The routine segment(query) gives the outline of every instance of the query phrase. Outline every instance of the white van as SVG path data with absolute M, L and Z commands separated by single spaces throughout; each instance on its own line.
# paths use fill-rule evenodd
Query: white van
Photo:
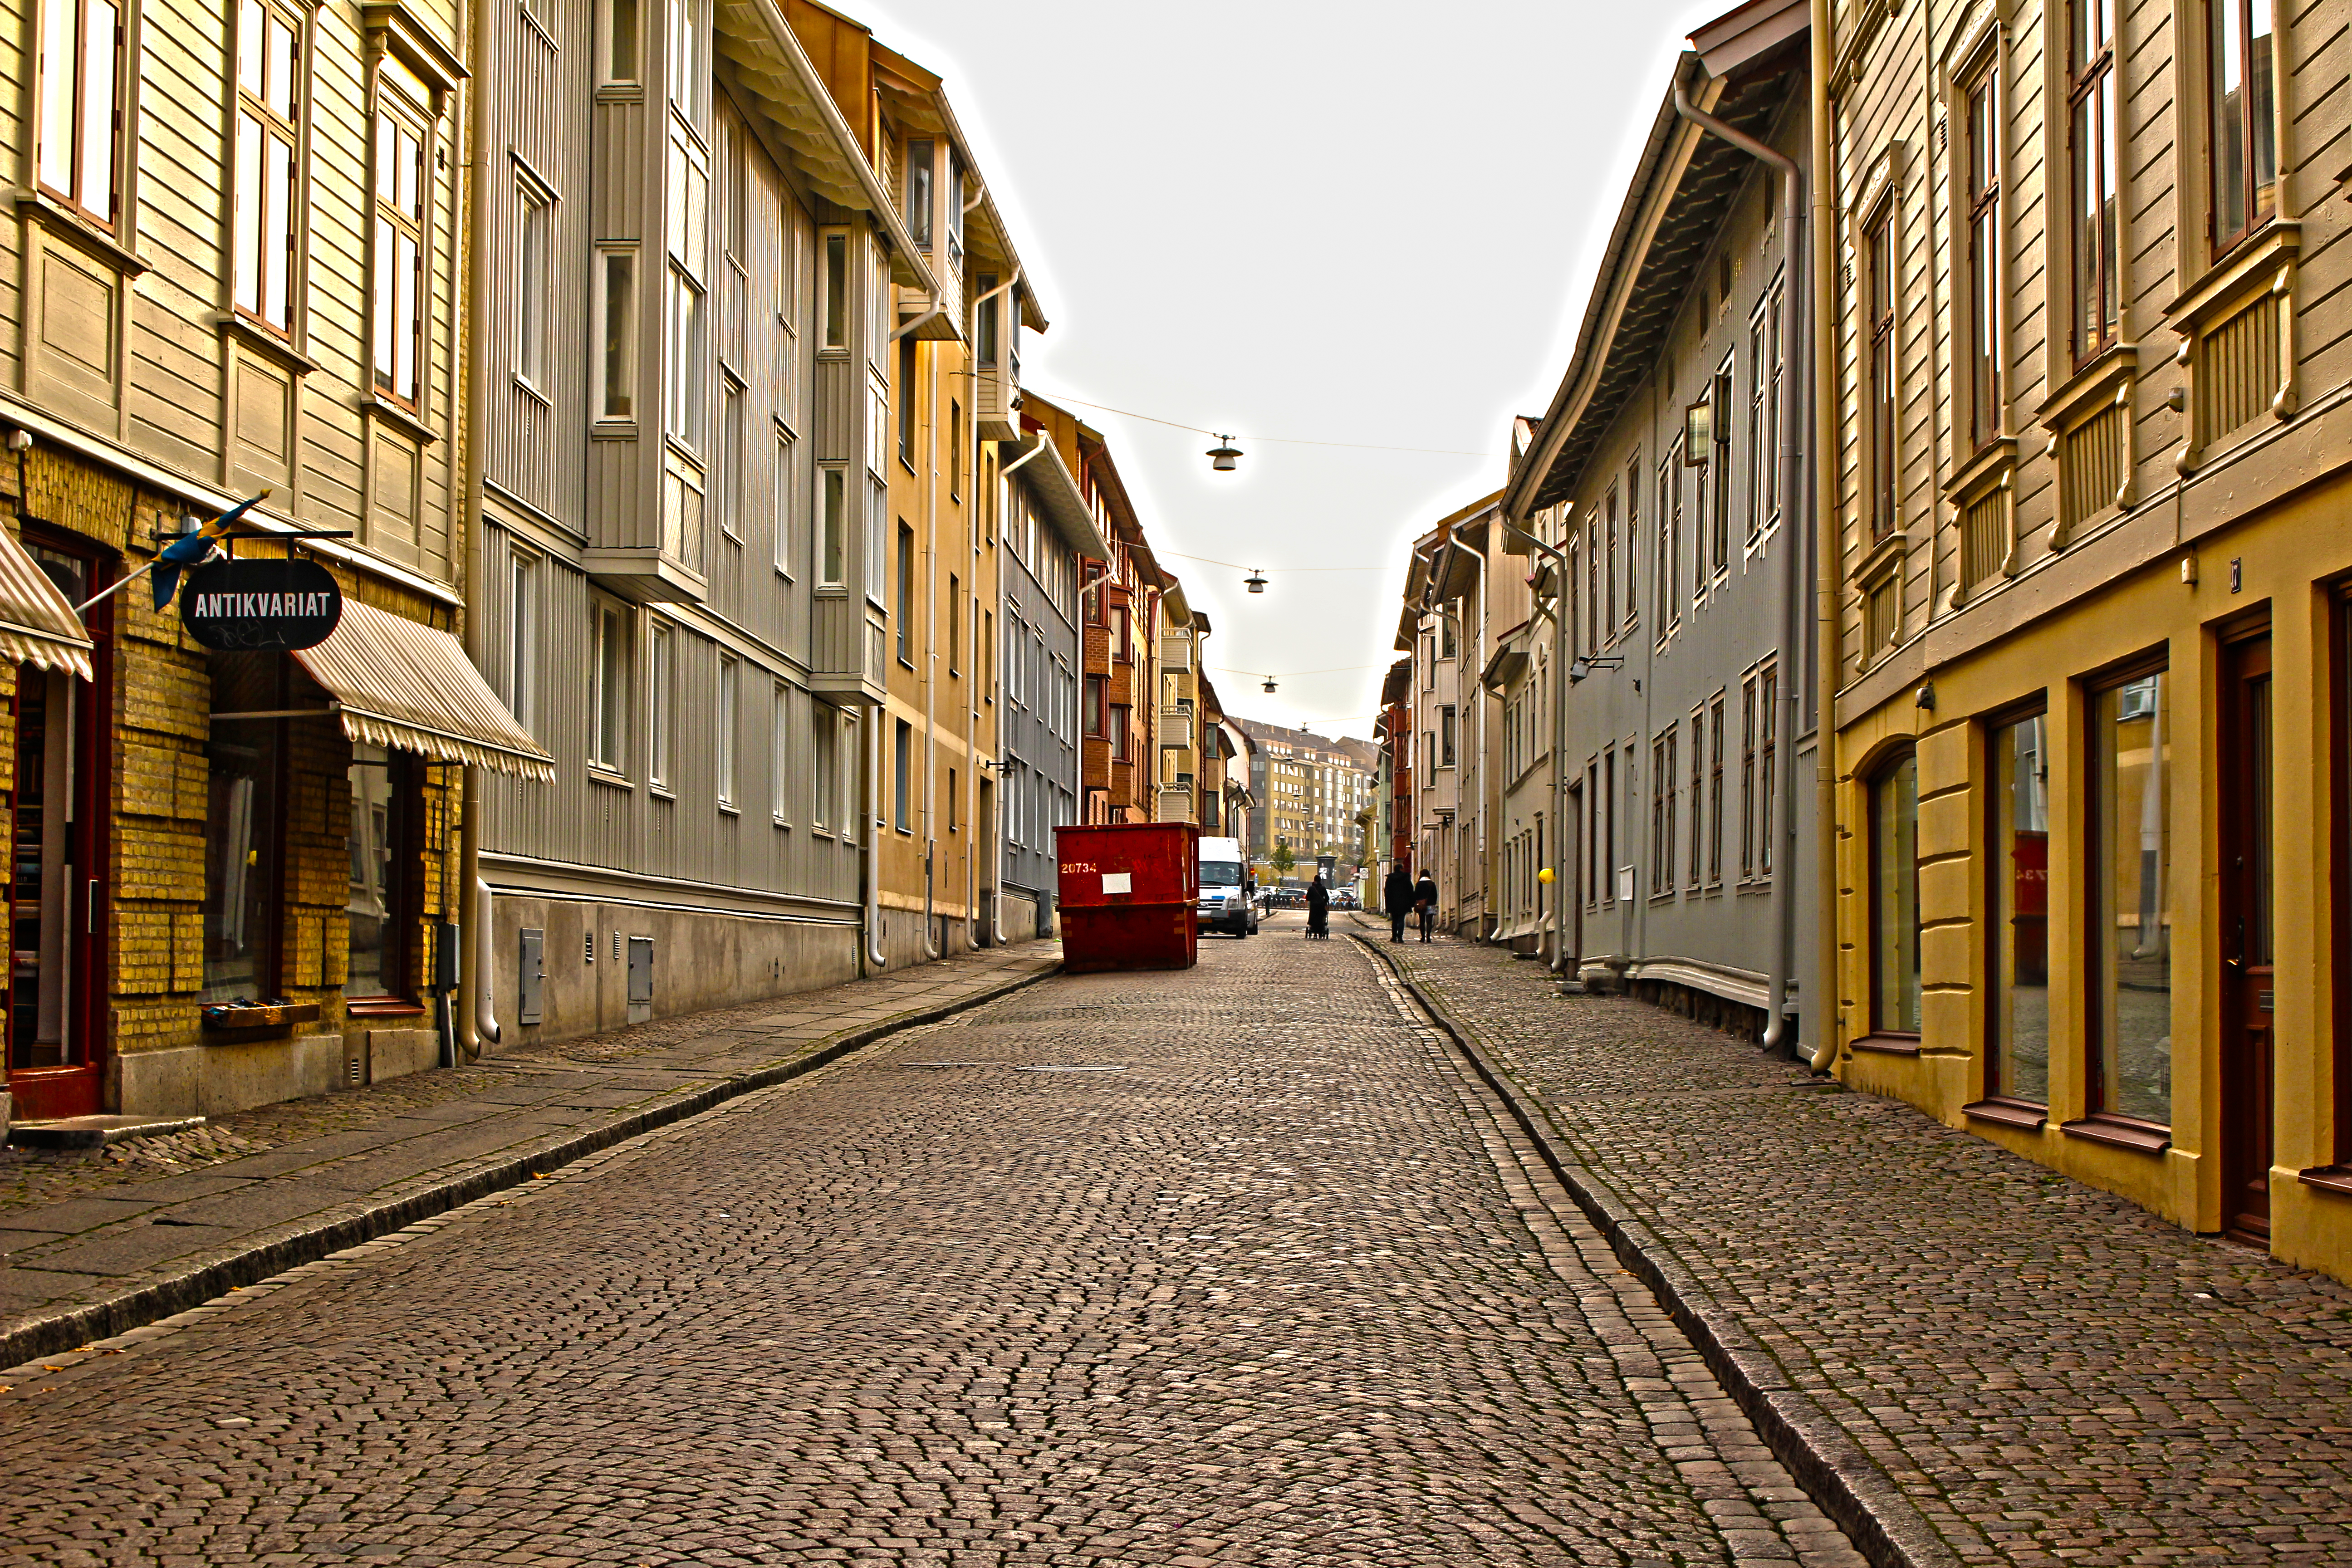
M 1247 859 L 1237 838 L 1202 837 L 1198 841 L 1199 897 L 1196 910 L 1197 927 L 1202 931 L 1221 931 L 1242 938 L 1256 933 L 1259 919 L 1253 898 Z

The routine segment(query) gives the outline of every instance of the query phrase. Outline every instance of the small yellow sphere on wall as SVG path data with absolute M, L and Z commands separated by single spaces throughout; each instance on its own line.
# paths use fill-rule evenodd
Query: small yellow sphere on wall
M 1540 883 L 1550 884 L 1556 879 L 1552 868 L 1546 867 L 1539 869 L 1538 879 Z

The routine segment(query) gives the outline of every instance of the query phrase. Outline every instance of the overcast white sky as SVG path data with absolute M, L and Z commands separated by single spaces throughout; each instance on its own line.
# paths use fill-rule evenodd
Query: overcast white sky
M 1542 412 L 1561 374 L 1601 244 L 1686 32 L 1733 0 L 1465 0 L 1452 5 L 1207 0 L 1175 6 L 1123 0 L 831 0 L 892 47 L 940 74 L 1053 325 L 1024 339 L 1024 381 L 1034 389 L 1241 435 L 1493 453 L 1481 458 L 1243 441 L 1239 470 L 1213 474 L 1199 436 L 1076 408 L 1107 434 L 1155 547 L 1214 624 L 1205 659 L 1229 712 L 1365 736 L 1394 634 L 1407 542 L 1442 515 L 1501 487 L 1509 416 Z M 1187 554 L 1265 568 L 1269 592 L 1249 596 L 1237 571 L 1179 558 Z

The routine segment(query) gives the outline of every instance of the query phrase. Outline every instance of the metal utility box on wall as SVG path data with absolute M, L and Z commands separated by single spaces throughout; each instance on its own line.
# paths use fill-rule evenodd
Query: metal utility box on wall
M 1197 962 L 1198 828 L 1189 822 L 1063 826 L 1056 829 L 1058 899 L 1066 971 L 1073 972 L 1191 968 Z
M 650 1019 L 654 991 L 654 939 L 648 936 L 631 936 L 627 942 L 627 1017 L 630 1024 L 645 1022 Z
M 518 974 L 517 1019 L 520 1024 L 539 1024 L 543 1022 L 544 960 L 544 929 L 528 928 L 520 930 Z

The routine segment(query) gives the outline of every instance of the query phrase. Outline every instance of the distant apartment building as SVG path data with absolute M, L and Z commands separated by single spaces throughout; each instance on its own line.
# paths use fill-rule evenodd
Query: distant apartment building
M 1372 805 L 1376 750 L 1364 742 L 1234 717 L 1232 721 L 1253 742 L 1250 787 L 1256 805 L 1251 815 L 1245 847 L 1254 860 L 1271 860 L 1277 847 L 1286 848 L 1300 868 L 1292 874 L 1301 881 L 1312 876 L 1318 857 L 1333 856 L 1336 874 L 1351 882 L 1358 868 L 1360 839 L 1355 818 Z

